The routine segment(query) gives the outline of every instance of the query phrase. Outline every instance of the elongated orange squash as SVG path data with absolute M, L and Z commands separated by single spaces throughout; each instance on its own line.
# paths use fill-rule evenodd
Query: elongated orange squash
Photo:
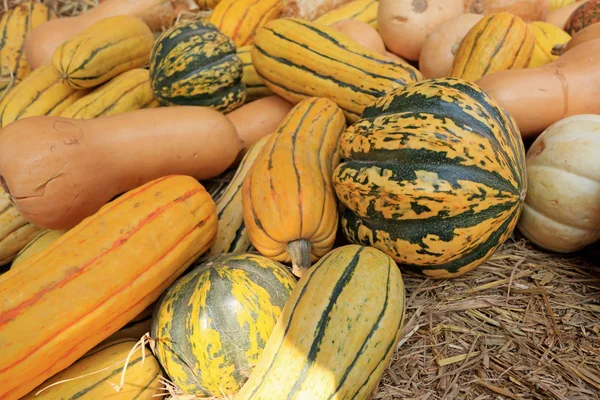
M 252 244 L 265 256 L 284 262 L 292 261 L 294 275 L 301 276 L 310 265 L 331 250 L 336 236 L 338 217 L 336 200 L 331 181 L 331 174 L 339 163 L 338 140 L 345 127 L 344 115 L 341 110 L 333 101 L 322 98 L 311 98 L 301 102 L 294 107 L 265 145 L 245 179 L 242 190 L 244 222 Z
M 19 267 L 0 276 L 0 349 L 0 400 L 19 399 L 45 380 L 69 366 L 97 344 L 116 331 L 158 298 L 163 291 L 202 253 L 210 246 L 216 234 L 217 222 L 214 202 L 204 188 L 194 178 L 183 176 L 171 176 L 158 179 L 128 192 L 107 205 L 72 229 L 44 250 L 29 259 Z

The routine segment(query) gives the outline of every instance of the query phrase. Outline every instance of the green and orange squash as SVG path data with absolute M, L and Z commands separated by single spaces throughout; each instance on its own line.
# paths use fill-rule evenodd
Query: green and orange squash
M 573 35 L 582 29 L 590 25 L 600 22 L 600 0 L 588 0 L 577 8 L 571 15 L 565 24 L 564 30 L 572 36 Z

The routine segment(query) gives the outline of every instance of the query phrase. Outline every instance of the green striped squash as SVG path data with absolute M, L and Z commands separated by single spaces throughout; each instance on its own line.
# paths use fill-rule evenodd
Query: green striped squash
M 162 34 L 155 43 L 150 56 L 150 81 L 154 96 L 162 106 L 187 105 L 212 107 L 221 112 L 229 112 L 242 105 L 246 98 L 247 90 L 242 80 L 243 68 L 242 63 L 236 52 L 236 47 L 232 39 L 223 34 L 212 24 L 202 21 L 192 21 L 176 25 Z
M 343 161 L 333 174 L 334 187 L 342 206 L 342 228 L 349 241 L 380 248 L 408 270 L 437 278 L 455 277 L 472 270 L 489 258 L 514 230 L 522 208 L 526 191 L 524 147 L 515 121 L 475 84 L 455 78 L 441 78 L 421 82 L 391 92 L 364 110 L 361 120 L 353 125 L 341 136 L 340 147 Z
M 248 378 L 253 367 L 256 363 L 295 284 L 295 279 L 285 267 L 274 261 L 254 254 L 239 254 L 220 257 L 200 265 L 175 283 L 163 296 L 157 305 L 153 316 L 151 336 L 156 339 L 156 355 L 173 383 L 188 395 L 221 397 L 235 394 Z
M 326 13 L 315 20 L 314 22 L 326 25 L 330 25 L 343 20 L 354 20 L 364 22 L 376 28 L 377 26 L 377 17 L 379 5 L 379 0 L 353 0 L 338 7 Z
M 242 62 L 243 68 L 243 74 L 242 81 L 245 85 L 247 89 L 247 97 L 246 102 L 250 102 L 267 96 L 273 95 L 273 93 L 263 82 L 260 78 L 252 62 L 251 50 L 252 46 L 245 46 L 237 49 L 237 54 Z
M 378 249 L 354 245 L 339 247 L 324 257 L 298 282 L 268 341 L 258 364 L 235 400 L 262 400 L 347 399 L 364 400 L 369 399 L 388 364 L 400 338 L 405 314 L 405 290 L 401 274 L 394 261 Z
M 418 70 L 407 64 L 398 63 L 386 57 L 365 48 L 346 35 L 331 27 L 294 18 L 273 20 L 257 31 L 252 50 L 252 60 L 258 74 L 265 84 L 274 92 L 292 103 L 297 103 L 309 97 L 323 97 L 335 101 L 350 121 L 356 121 L 365 107 L 392 89 L 423 79 L 422 75 Z

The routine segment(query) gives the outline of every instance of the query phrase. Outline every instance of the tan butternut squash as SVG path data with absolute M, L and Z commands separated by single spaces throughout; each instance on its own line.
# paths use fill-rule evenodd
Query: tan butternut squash
M 563 54 L 573 48 L 577 46 L 592 40 L 600 39 L 600 22 L 588 26 L 581 30 L 576 33 L 567 43 L 555 45 L 552 51 L 552 55 L 558 56 Z
M 560 29 L 564 29 L 566 23 L 569 18 L 574 11 L 581 5 L 588 0 L 581 0 L 576 2 L 556 9 L 549 13 L 546 21 L 560 28 Z
M 362 46 L 383 55 L 387 55 L 387 51 L 382 39 L 377 30 L 367 23 L 357 20 L 352 20 L 348 19 L 335 22 L 329 25 L 333 28 L 349 36 Z
M 487 15 L 500 12 L 506 12 L 511 13 L 527 21 L 542 21 L 546 19 L 550 10 L 550 0 L 465 0 L 464 8 L 466 12 Z

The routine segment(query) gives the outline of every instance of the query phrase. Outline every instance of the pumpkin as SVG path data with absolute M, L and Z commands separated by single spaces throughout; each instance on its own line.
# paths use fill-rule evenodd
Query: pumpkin
M 257 361 L 295 284 L 295 280 L 291 273 L 281 264 L 260 256 L 251 254 L 226 255 L 200 265 L 180 279 L 163 295 L 155 310 L 152 323 L 152 337 L 157 340 L 155 350 L 157 357 L 173 383 L 185 393 L 200 396 L 227 396 L 235 394 L 244 384 Z
M 342 204 L 341 224 L 348 241 L 380 248 L 407 270 L 435 278 L 447 278 L 459 276 L 475 268 L 493 255 L 494 251 L 510 236 L 519 218 L 526 191 L 524 147 L 514 120 L 481 89 L 474 84 L 454 78 L 442 78 L 419 82 L 389 93 L 363 111 L 363 118 L 346 130 L 340 141 L 340 150 L 343 160 L 333 174 L 333 183 L 338 198 Z
M 575 9 L 565 24 L 564 30 L 571 35 L 573 35 L 582 29 L 592 24 L 600 22 L 600 0 L 589 0 Z
M 550 8 L 549 0 L 465 0 L 464 5 L 464 12 L 488 15 L 500 12 L 507 12 L 515 15 L 527 21 L 544 21 L 548 15 Z
M 13 79 L 17 82 L 21 81 L 31 70 L 24 53 L 24 44 L 26 36 L 34 29 L 44 22 L 54 18 L 54 13 L 44 5 L 35 1 L 28 0 L 14 6 L 7 11 L 3 13 L 0 19 L 0 30 L 1 34 L 0 41 L 0 91 L 3 91 L 11 85 Z
M 296 105 L 269 139 L 248 173 L 243 184 L 242 193 L 244 222 L 251 241 L 255 248 L 264 255 L 282 262 L 292 262 L 294 275 L 301 277 L 311 264 L 331 250 L 336 237 L 338 217 L 335 195 L 331 183 L 331 174 L 339 162 L 339 153 L 337 147 L 340 135 L 345 128 L 345 120 L 341 109 L 330 100 L 322 98 L 310 98 Z
M 449 76 L 471 81 L 475 81 L 485 75 L 502 70 L 524 68 L 529 64 L 535 44 L 535 37 L 532 30 L 524 20 L 509 13 L 502 12 L 484 17 L 471 29 L 461 43 L 456 55 Z
M 0 354 L 0 398 L 17 399 L 29 392 L 45 380 L 69 366 L 97 344 L 120 328 L 154 301 L 213 241 L 218 228 L 214 202 L 204 188 L 194 178 L 183 176 L 171 176 L 158 179 L 124 194 L 72 229 L 41 252 L 30 258 L 16 270 L 11 270 L 0 277 L 0 336 L 3 350 Z
M 118 384 L 123 368 L 125 359 L 136 344 L 136 340 L 128 339 L 121 339 L 97 346 L 69 367 L 46 381 L 22 400 L 28 400 L 39 399 L 43 400 L 62 399 L 103 399 L 108 398 L 118 400 L 153 400 L 162 393 L 160 386 L 161 373 L 159 363 L 149 350 L 145 349 L 145 355 L 139 347 L 131 356 L 127 365 L 125 379 L 123 388 L 118 392 L 107 382 Z M 69 379 L 75 379 L 70 381 L 60 383 L 44 390 L 47 386 Z M 43 392 L 36 396 L 39 391 Z
M 296 285 L 266 345 L 262 355 L 250 378 L 239 393 L 235 400 L 282 399 L 370 399 L 374 390 L 386 368 L 400 338 L 405 314 L 405 290 L 401 274 L 393 260 L 377 249 L 353 245 L 349 245 L 334 250 L 321 259 Z
M 377 14 L 379 6 L 379 0 L 353 0 L 338 7 L 318 17 L 314 22 L 325 25 L 329 25 L 344 20 L 355 20 L 364 22 L 377 28 Z
M 232 111 L 244 103 L 247 91 L 242 79 L 243 65 L 236 53 L 236 46 L 230 38 L 223 34 L 212 24 L 200 21 L 194 21 L 176 25 L 162 34 L 157 40 L 152 50 L 150 65 L 151 84 L 155 98 L 163 105 L 190 105 L 211 107 L 223 112 Z
M 523 235 L 537 245 L 545 249 L 563 253 L 577 251 L 592 243 L 600 240 L 600 167 L 597 161 L 600 148 L 600 115 L 584 114 L 566 118 L 552 125 L 535 140 L 527 154 L 528 193 L 518 228 Z
M 550 23 L 539 21 L 528 23 L 535 37 L 535 44 L 531 59 L 528 65 L 529 68 L 535 68 L 549 63 L 556 60 L 558 56 L 552 54 L 553 48 L 557 45 L 561 45 L 569 41 L 571 37 L 567 33 Z
M 89 94 L 79 99 L 62 111 L 60 115 L 65 118 L 84 119 L 90 119 L 105 116 L 109 116 L 139 109 L 157 106 L 153 97 L 151 88 L 149 82 L 149 72 L 145 69 L 137 68 L 122 73 Z
M 47 247 L 52 243 L 62 236 L 66 232 L 63 230 L 43 230 L 24 247 L 19 251 L 12 263 L 11 268 L 15 268 L 17 266 L 21 264 L 26 260 L 38 253 Z
M 420 72 L 411 66 L 393 61 L 384 56 L 360 46 L 348 36 L 339 32 L 333 28 L 297 19 L 278 19 L 270 22 L 257 31 L 252 49 L 252 60 L 257 72 L 265 84 L 275 93 L 295 104 L 309 97 L 326 97 L 336 102 L 351 122 L 358 119 L 363 108 L 391 89 L 422 79 Z
M 247 96 L 246 101 L 248 102 L 268 96 L 273 95 L 273 93 L 263 82 L 259 76 L 252 62 L 251 50 L 252 46 L 245 46 L 237 49 L 237 55 L 241 61 L 243 68 L 242 81 L 247 89 Z

